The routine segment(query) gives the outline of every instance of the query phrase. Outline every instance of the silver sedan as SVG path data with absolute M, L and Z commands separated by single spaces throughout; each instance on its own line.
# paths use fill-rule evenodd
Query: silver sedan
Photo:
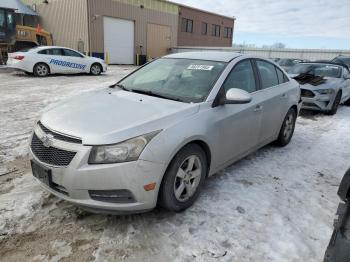
M 44 188 L 53 194 L 93 212 L 119 213 L 132 212 L 142 212 L 154 208 L 157 204 L 169 210 L 180 211 L 192 205 L 202 189 L 205 179 L 258 149 L 272 142 L 285 147 L 290 141 L 294 131 L 295 123 L 300 107 L 300 91 L 298 83 L 287 76 L 279 66 L 270 61 L 260 58 L 228 52 L 192 52 L 168 55 L 152 62 L 138 69 L 114 85 L 103 90 L 82 94 L 75 98 L 51 106 L 45 111 L 35 127 L 31 138 L 30 151 L 33 175 L 39 180 Z

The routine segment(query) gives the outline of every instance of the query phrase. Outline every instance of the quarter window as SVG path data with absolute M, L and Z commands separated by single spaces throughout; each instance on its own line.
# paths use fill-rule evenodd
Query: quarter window
M 181 26 L 182 32 L 187 32 L 192 33 L 193 31 L 193 20 L 188 19 L 184 18 L 182 18 L 182 24 Z
M 245 60 L 241 62 L 240 62 L 235 66 L 226 79 L 223 86 L 226 93 L 229 89 L 234 88 L 236 88 L 244 90 L 250 93 L 254 92 L 257 90 L 256 86 L 255 77 L 252 65 L 250 60 Z
M 276 70 L 275 71 L 275 66 L 272 64 L 261 60 L 257 60 L 256 64 L 260 74 L 262 86 L 263 89 L 278 85 L 279 83 Z

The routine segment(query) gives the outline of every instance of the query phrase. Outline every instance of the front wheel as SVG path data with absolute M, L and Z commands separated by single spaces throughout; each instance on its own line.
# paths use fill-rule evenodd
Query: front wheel
M 202 187 L 207 173 L 207 161 L 205 152 L 203 151 L 201 147 L 195 144 L 189 144 L 178 152 L 170 164 L 164 176 L 159 193 L 159 205 L 168 210 L 178 212 L 183 210 L 191 206 L 197 198 Z
M 337 94 L 332 106 L 331 110 L 327 111 L 326 114 L 329 115 L 334 115 L 336 114 L 341 101 L 342 94 L 340 90 Z
M 279 146 L 286 146 L 290 141 L 294 133 L 295 126 L 297 115 L 297 114 L 295 110 L 296 109 L 290 108 L 287 114 L 284 119 L 282 126 L 279 133 L 278 139 L 276 140 L 276 144 Z
M 95 75 L 96 76 L 101 74 L 102 72 L 102 66 L 100 64 L 96 63 L 92 65 L 90 69 L 90 71 L 91 75 Z

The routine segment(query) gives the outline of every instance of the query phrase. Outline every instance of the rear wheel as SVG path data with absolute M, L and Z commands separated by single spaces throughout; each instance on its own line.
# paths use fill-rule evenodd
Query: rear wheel
M 350 98 L 344 102 L 344 105 L 349 106 L 350 106 Z
M 38 77 L 46 77 L 49 73 L 50 72 L 49 69 L 48 65 L 44 63 L 39 63 L 35 65 L 33 71 L 34 75 Z
M 297 114 L 295 110 L 296 109 L 290 108 L 284 120 L 277 140 L 276 139 L 276 144 L 279 146 L 286 146 L 290 141 L 294 133 L 295 125 Z
M 189 144 L 178 152 L 170 164 L 164 176 L 159 193 L 159 205 L 168 210 L 178 212 L 190 207 L 194 202 L 198 196 L 204 182 L 207 170 L 207 162 L 205 153 L 200 146 L 193 144 Z
M 96 76 L 101 74 L 102 72 L 102 66 L 100 64 L 96 63 L 92 65 L 90 71 L 91 74 Z
M 326 114 L 329 115 L 335 115 L 337 112 L 339 105 L 341 101 L 341 98 L 342 94 L 340 90 L 337 94 L 332 106 L 331 110 L 327 111 Z

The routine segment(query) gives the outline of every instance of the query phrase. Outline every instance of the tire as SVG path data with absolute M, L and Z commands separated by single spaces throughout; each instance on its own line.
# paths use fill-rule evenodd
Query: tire
M 33 72 L 36 77 L 45 77 L 49 75 L 50 71 L 49 66 L 47 64 L 43 63 L 39 63 L 35 65 L 33 69 Z
M 206 155 L 202 148 L 195 144 L 189 144 L 179 151 L 171 162 L 163 178 L 159 193 L 159 199 L 158 204 L 162 207 L 170 211 L 180 212 L 191 206 L 197 198 L 203 186 L 207 172 L 207 162 Z
M 350 106 L 350 98 L 344 102 L 344 105 L 349 106 Z
M 96 76 L 101 74 L 103 70 L 101 65 L 97 63 L 95 63 L 91 66 L 90 70 L 90 74 Z
M 341 91 L 338 91 L 338 92 L 332 106 L 331 110 L 330 110 L 326 112 L 324 112 L 328 115 L 335 115 L 337 112 L 339 105 L 341 101 L 341 97 L 342 95 Z
M 290 108 L 285 117 L 283 121 L 282 127 L 281 127 L 278 138 L 276 141 L 276 145 L 283 147 L 284 146 L 288 145 L 294 133 L 295 126 L 297 114 L 295 110 L 296 109 Z

